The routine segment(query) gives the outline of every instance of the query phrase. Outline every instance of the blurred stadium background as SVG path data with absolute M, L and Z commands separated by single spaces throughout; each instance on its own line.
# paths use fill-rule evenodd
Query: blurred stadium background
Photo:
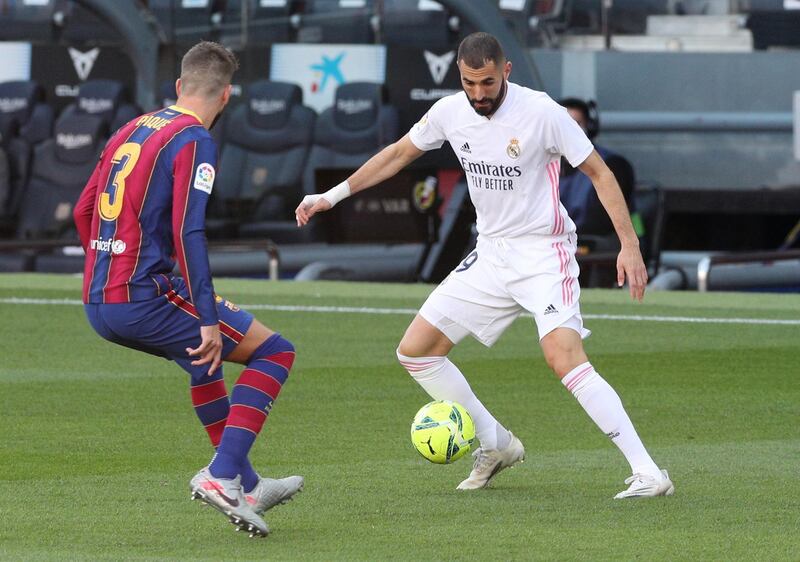
M 448 147 L 427 156 L 383 187 L 347 201 L 306 231 L 295 229 L 292 211 L 304 194 L 326 189 L 383 146 L 407 131 L 434 101 L 460 88 L 454 53 L 460 39 L 478 28 L 498 35 L 515 67 L 511 79 L 559 98 L 570 96 L 598 102 L 600 128 L 596 141 L 626 156 L 637 172 L 633 196 L 645 226 L 642 241 L 654 288 L 800 291 L 800 136 L 797 130 L 800 83 L 800 2 L 793 0 L 89 0 L 0 0 L 0 272 L 80 272 L 83 260 L 71 222 L 71 209 L 107 137 L 128 118 L 171 102 L 181 55 L 199 39 L 220 40 L 242 59 L 231 105 L 214 131 L 221 150 L 220 173 L 208 217 L 212 269 L 215 276 L 437 282 L 464 256 L 474 238 L 472 210 L 457 162 Z M 615 241 L 608 233 L 580 232 L 583 286 L 610 287 Z
M 759 292 L 800 292 L 800 126 L 800 0 L 148 0 L 0 0 L 0 273 L 0 304 L 0 428 L 0 559 L 5 560 L 595 560 L 797 560 L 799 416 L 798 339 L 800 296 Z M 291 213 L 303 194 L 325 189 L 411 126 L 435 100 L 460 88 L 454 57 L 459 38 L 479 28 L 497 34 L 514 64 L 513 81 L 562 96 L 596 100 L 601 124 L 597 143 L 624 153 L 636 170 L 635 200 L 645 226 L 642 242 L 654 287 L 684 291 L 649 292 L 644 306 L 609 288 L 615 241 L 605 233 L 581 232 L 582 312 L 595 333 L 586 343 L 593 362 L 619 391 L 649 449 L 674 477 L 678 493 L 662 502 L 613 502 L 628 471 L 620 457 L 547 370 L 527 318 L 521 318 L 490 352 L 470 338 L 451 353 L 479 395 L 525 443 L 530 457 L 485 494 L 458 495 L 453 488 L 468 470 L 469 460 L 441 468 L 418 458 L 407 436 L 412 415 L 428 398 L 395 361 L 396 342 L 431 288 L 441 278 L 471 248 L 473 214 L 457 162 L 448 148 L 426 156 L 386 186 L 347 200 L 309 230 L 297 230 Z M 273 533 L 265 544 L 235 535 L 218 516 L 189 502 L 186 482 L 211 451 L 191 407 L 185 379 L 173 364 L 104 342 L 87 325 L 79 298 L 83 258 L 71 220 L 71 210 L 107 137 L 125 120 L 172 101 L 182 53 L 201 38 L 223 41 L 241 57 L 233 101 L 214 132 L 221 148 L 221 168 L 208 218 L 212 270 L 217 278 L 214 288 L 293 340 L 300 351 L 292 378 L 251 458 L 270 477 L 300 472 L 308 484 L 297 501 L 268 514 Z M 266 278 L 403 283 L 264 283 Z M 755 294 L 698 294 L 698 290 L 749 290 Z M 225 367 L 230 386 L 239 370 Z

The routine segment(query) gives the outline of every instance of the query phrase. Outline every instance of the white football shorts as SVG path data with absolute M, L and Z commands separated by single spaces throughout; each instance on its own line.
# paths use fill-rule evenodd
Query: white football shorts
M 567 327 L 576 330 L 584 339 L 592 333 L 584 328 L 579 306 L 580 287 L 578 281 L 579 267 L 575 258 L 577 235 L 570 233 L 556 236 L 535 236 L 490 239 L 480 236 L 476 247 L 429 296 L 419 311 L 420 315 L 446 335 L 455 344 L 469 334 L 485 345 L 491 346 L 522 312 L 527 311 L 533 314 L 540 339 L 556 328 Z

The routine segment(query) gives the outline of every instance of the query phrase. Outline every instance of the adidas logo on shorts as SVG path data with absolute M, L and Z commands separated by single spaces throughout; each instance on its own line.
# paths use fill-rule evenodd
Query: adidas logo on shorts
M 460 147 L 460 151 L 471 154 L 471 150 L 467 141 Z
M 550 315 L 548 314 L 558 313 L 557 309 L 554 307 L 555 306 L 551 304 L 545 309 L 544 314 L 545 315 Z

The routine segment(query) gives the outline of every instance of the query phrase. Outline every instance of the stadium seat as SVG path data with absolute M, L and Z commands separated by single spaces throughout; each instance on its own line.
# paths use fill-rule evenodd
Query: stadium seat
M 18 240 L 73 239 L 78 238 L 73 225 L 72 214 L 74 205 L 94 168 L 107 136 L 107 126 L 100 117 L 84 115 L 67 115 L 57 121 L 53 138 L 49 139 L 35 147 L 32 158 L 30 178 L 22 197 L 16 236 Z M 0 271 L 25 271 L 35 268 L 36 252 L 23 250 L 15 253 L 0 253 Z M 69 257 L 71 270 L 79 271 L 81 258 Z
M 222 22 L 225 1 L 219 0 L 193 0 L 189 2 L 178 0 L 149 0 L 148 7 L 155 19 L 167 42 L 182 45 L 192 45 L 201 40 L 217 40 L 219 36 L 219 27 Z
M 447 48 L 453 46 L 458 39 L 458 30 L 455 24 L 459 19 L 439 4 L 430 0 L 384 0 L 382 9 L 380 30 L 382 43 L 431 48 Z M 410 29 L 415 31 L 409 34 Z
M 66 107 L 62 112 L 61 116 L 74 115 L 91 115 L 99 117 L 108 127 L 112 133 L 129 121 L 142 113 L 137 106 L 129 103 L 125 86 L 120 82 L 113 80 L 97 79 L 87 81 L 80 85 L 78 95 L 75 102 Z
M 252 84 L 247 88 L 244 101 L 233 110 L 226 123 L 221 145 L 220 170 L 212 197 L 211 216 L 230 221 L 243 221 L 249 223 L 241 227 L 240 234 L 244 236 L 265 235 L 282 242 L 281 232 L 293 232 L 297 230 L 293 218 L 293 210 L 302 197 L 302 174 L 311 144 L 315 118 L 315 112 L 302 104 L 302 91 L 298 85 L 262 80 Z M 220 229 L 219 221 L 210 220 L 209 230 Z
M 0 198 L 0 228 L 7 230 L 13 227 L 19 207 L 20 199 L 27 181 L 32 146 L 51 136 L 53 117 L 53 112 L 51 107 L 43 103 L 44 95 L 42 88 L 34 81 L 13 81 L 0 83 L 0 148 L 6 155 L 8 162 L 9 179 L 8 192 L 5 198 Z
M 56 123 L 53 138 L 42 143 L 35 148 L 32 159 L 30 179 L 22 199 L 17 235 L 18 239 L 58 238 L 62 237 L 75 238 L 72 216 L 73 207 L 95 166 L 107 136 L 108 128 L 102 117 L 76 114 L 63 116 Z
M 242 18 L 246 15 L 246 35 L 247 43 L 260 45 L 291 42 L 293 29 L 290 23 L 290 18 L 292 11 L 292 3 L 288 0 L 227 0 L 223 14 L 221 39 L 225 45 L 241 45 L 242 33 Z
M 385 90 L 381 84 L 365 82 L 353 82 L 339 86 L 335 95 L 334 105 L 321 113 L 316 122 L 313 144 L 304 173 L 304 190 L 307 195 L 317 193 L 315 174 L 317 169 L 355 169 L 385 146 L 397 140 L 399 128 L 399 116 L 396 108 L 385 103 Z M 334 186 L 318 186 L 323 189 Z
M 371 43 L 374 39 L 374 33 L 372 25 L 372 18 L 375 13 L 374 8 L 374 0 L 307 0 L 297 35 L 298 42 L 321 43 Z
M 36 2 L 0 2 L 0 40 L 7 41 L 19 40 L 43 42 L 55 41 L 56 34 L 55 16 L 57 12 L 57 0 L 40 0 Z

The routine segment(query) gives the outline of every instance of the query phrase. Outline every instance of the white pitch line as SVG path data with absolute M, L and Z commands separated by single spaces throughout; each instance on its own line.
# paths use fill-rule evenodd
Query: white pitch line
M 667 316 L 625 315 L 599 314 L 583 314 L 583 318 L 591 320 L 639 321 L 685 323 L 730 324 L 779 325 L 800 326 L 800 319 L 731 318 Z M 248 310 L 261 310 L 293 312 L 375 314 L 392 315 L 409 315 L 417 313 L 417 309 L 409 308 L 388 308 L 288 305 L 250 304 L 242 304 L 241 307 Z M 75 299 L 51 299 L 13 298 L 0 298 L 0 304 L 35 305 L 62 305 L 75 306 L 82 305 L 82 301 Z

